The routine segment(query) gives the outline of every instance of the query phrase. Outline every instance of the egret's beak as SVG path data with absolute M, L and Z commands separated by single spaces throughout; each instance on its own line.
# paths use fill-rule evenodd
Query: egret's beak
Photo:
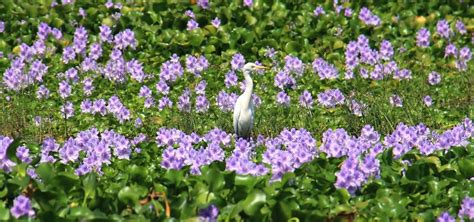
M 269 67 L 261 66 L 255 66 L 255 68 L 260 69 L 269 69 Z

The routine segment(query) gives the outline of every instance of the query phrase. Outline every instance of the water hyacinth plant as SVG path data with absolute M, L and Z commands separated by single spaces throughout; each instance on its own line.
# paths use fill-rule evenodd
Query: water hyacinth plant
M 183 2 L 101 0 L 94 2 L 75 0 L 26 2 L 4 1 L 0 6 L 0 220 L 62 221 L 77 220 L 120 220 L 143 221 L 183 220 L 224 221 L 329 221 L 350 220 L 465 221 L 474 219 L 474 126 L 473 122 L 474 104 L 472 48 L 473 42 L 473 8 L 468 1 L 419 3 L 364 3 L 344 1 L 306 2 L 245 0 L 238 2 L 195 0 Z M 235 103 L 248 83 L 243 78 L 243 68 L 248 62 L 269 68 L 251 72 L 253 91 L 249 96 L 255 107 L 253 127 L 249 138 L 238 138 L 231 121 Z

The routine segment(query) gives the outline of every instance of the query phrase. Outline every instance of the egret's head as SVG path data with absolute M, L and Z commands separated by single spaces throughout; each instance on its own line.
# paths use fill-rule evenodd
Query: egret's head
M 255 64 L 256 63 L 248 63 L 244 65 L 243 70 L 245 72 L 249 72 L 256 71 L 262 69 L 267 69 L 267 67 Z

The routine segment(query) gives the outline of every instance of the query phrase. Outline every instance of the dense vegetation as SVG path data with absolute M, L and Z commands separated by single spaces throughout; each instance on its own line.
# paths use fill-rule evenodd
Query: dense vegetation
M 23 1 L 3 0 L 0 7 L 0 220 L 22 219 L 56 221 L 79 219 L 153 221 L 159 220 L 260 221 L 390 220 L 451 221 L 455 219 L 474 220 L 474 126 L 472 119 L 474 113 L 473 64 L 471 49 L 474 42 L 474 8 L 467 0 L 448 4 L 436 1 L 413 4 L 374 2 L 362 4 L 345 1 L 278 1 L 262 0 L 208 1 L 166 1 L 162 0 L 104 1 L 53 0 Z M 241 70 L 245 62 L 254 62 L 272 68 L 252 75 L 255 86 L 253 101 L 256 105 L 255 126 L 250 140 L 236 138 L 231 127 L 233 106 L 244 87 Z

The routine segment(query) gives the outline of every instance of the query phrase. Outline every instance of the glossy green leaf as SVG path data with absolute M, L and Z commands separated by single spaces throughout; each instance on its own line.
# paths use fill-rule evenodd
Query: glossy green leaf
M 256 189 L 248 195 L 246 199 L 240 203 L 245 213 L 251 216 L 257 213 L 267 200 L 267 197 L 265 193 L 260 190 Z

